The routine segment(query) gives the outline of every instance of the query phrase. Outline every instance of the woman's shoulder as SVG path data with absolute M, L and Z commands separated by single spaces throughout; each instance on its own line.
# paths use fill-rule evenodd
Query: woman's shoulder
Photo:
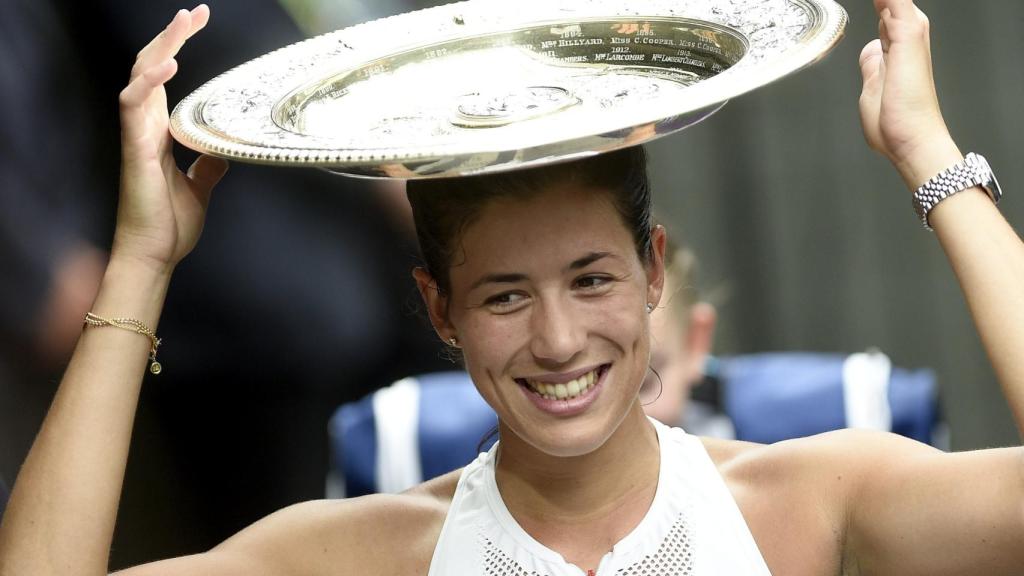
M 756 476 L 761 480 L 774 474 L 791 480 L 805 471 L 811 477 L 820 478 L 822 471 L 829 469 L 855 474 L 859 469 L 867 469 L 882 456 L 904 453 L 907 449 L 933 451 L 930 447 L 892 433 L 865 430 L 843 429 L 807 437 L 788 440 L 768 445 L 742 441 L 701 437 L 700 440 L 715 465 L 723 475 L 742 476 Z
M 929 450 L 909 440 L 889 433 L 854 430 L 842 430 L 768 445 L 704 437 L 701 441 L 735 500 L 773 573 L 802 574 L 838 573 L 842 570 L 843 554 L 847 536 L 848 514 L 860 486 L 870 479 L 871 470 L 907 451 Z
M 420 485 L 400 494 L 378 494 L 339 500 L 316 500 L 293 505 L 274 513 L 239 533 L 219 546 L 244 555 L 274 556 L 272 563 L 284 568 L 284 573 L 321 574 L 338 574 L 340 565 L 347 568 L 339 573 L 393 573 L 426 574 L 459 478 L 458 470 Z
M 798 574 L 842 574 L 842 551 L 845 538 L 843 516 L 843 499 L 825 480 L 833 475 L 807 473 L 811 469 L 806 465 L 814 459 L 810 454 L 821 451 L 821 439 L 805 439 L 769 445 L 719 439 L 701 438 L 703 444 L 739 509 L 765 561 L 773 573 Z

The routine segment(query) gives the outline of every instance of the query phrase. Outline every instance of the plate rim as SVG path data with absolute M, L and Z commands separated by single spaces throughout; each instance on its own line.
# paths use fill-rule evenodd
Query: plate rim
M 472 25 L 471 33 L 439 35 L 429 38 L 429 42 L 412 40 L 398 45 L 385 43 L 379 46 L 353 47 L 348 42 L 376 29 L 396 28 L 417 18 L 456 19 L 481 7 L 512 6 L 490 0 L 467 0 L 378 19 L 330 32 L 278 48 L 217 75 L 183 98 L 175 107 L 170 117 L 170 133 L 181 144 L 198 152 L 254 164 L 318 167 L 355 175 L 377 175 L 383 165 L 437 161 L 450 157 L 475 155 L 498 156 L 514 150 L 538 150 L 609 133 L 613 127 L 595 129 L 588 135 L 574 134 L 570 137 L 525 146 L 503 146 L 487 149 L 456 144 L 439 145 L 426 153 L 414 147 L 339 148 L 279 146 L 241 142 L 206 124 L 201 116 L 211 98 L 228 85 L 226 81 L 253 75 L 293 53 L 300 54 L 302 48 L 335 42 L 347 49 L 351 64 L 343 67 L 334 65 L 318 74 L 298 73 L 300 81 L 278 91 L 270 112 L 287 96 L 321 79 L 359 68 L 369 62 L 451 41 L 561 22 L 572 19 L 574 13 L 568 12 L 564 21 L 553 17 L 498 20 Z M 666 5 L 662 0 L 631 2 L 629 8 L 614 14 L 592 13 L 574 20 L 649 18 L 684 18 L 735 31 L 749 43 L 747 53 L 736 64 L 717 75 L 687 87 L 687 104 L 660 102 L 642 114 L 632 113 L 630 122 L 606 120 L 602 125 L 616 124 L 619 131 L 689 114 L 699 115 L 706 110 L 715 111 L 731 99 L 778 81 L 823 59 L 843 38 L 849 18 L 844 8 L 833 0 L 782 0 L 797 5 L 818 16 L 799 42 L 756 66 L 739 66 L 759 48 L 748 35 L 721 22 L 689 16 L 685 13 L 653 14 L 640 11 L 650 6 Z M 549 0 L 544 3 L 545 15 L 565 8 L 567 3 Z M 424 177 L 453 174 L 420 174 L 406 170 L 400 177 Z M 636 141 L 620 145 L 612 143 L 598 152 L 641 143 Z M 730 0 L 707 0 L 713 6 L 726 4 Z M 490 166 L 464 173 L 501 169 Z M 613 116 L 617 120 L 625 114 L 618 110 Z M 521 1 L 514 6 L 521 7 L 532 3 Z M 656 133 L 645 141 L 665 135 Z M 588 4 L 608 4 L 597 1 Z

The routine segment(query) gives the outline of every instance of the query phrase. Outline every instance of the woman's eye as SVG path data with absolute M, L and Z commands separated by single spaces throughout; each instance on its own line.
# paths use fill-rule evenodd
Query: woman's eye
M 525 301 L 527 297 L 525 295 L 517 293 L 503 293 L 491 297 L 486 300 L 485 304 L 495 310 L 500 311 L 506 311 L 516 307 Z
M 612 279 L 602 276 L 585 276 L 576 280 L 575 285 L 578 288 L 585 290 L 600 288 L 608 284 Z

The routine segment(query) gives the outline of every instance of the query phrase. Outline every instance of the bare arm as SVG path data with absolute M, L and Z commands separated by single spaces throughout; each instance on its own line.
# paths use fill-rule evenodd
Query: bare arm
M 150 345 L 147 337 L 115 327 L 89 328 L 83 332 L 48 415 L 17 480 L 0 531 L 0 575 L 105 574 L 136 405 Z M 176 169 L 172 158 L 163 85 L 177 70 L 173 57 L 185 41 L 207 23 L 208 8 L 201 6 L 192 11 L 180 11 L 165 31 L 140 53 L 128 87 L 121 94 L 122 140 L 122 173 L 117 228 L 111 257 L 92 311 L 104 317 L 130 317 L 156 328 L 173 267 L 191 250 L 199 236 L 210 191 L 225 170 L 226 164 L 208 157 L 200 158 L 185 175 Z
M 84 330 L 49 413 L 18 478 L 0 530 L 0 576 L 100 576 L 108 573 L 108 559 L 132 427 L 150 345 L 147 337 L 111 326 Z M 184 174 L 173 163 L 164 85 L 177 71 L 173 58 L 188 38 L 205 26 L 210 13 L 204 4 L 191 11 L 180 11 L 165 31 L 140 52 L 128 86 L 121 94 L 122 170 L 117 229 L 109 264 L 92 310 L 103 317 L 130 317 L 156 328 L 171 275 L 177 263 L 191 251 L 200 235 L 211 190 L 228 167 L 224 161 L 203 156 Z M 122 576 L 272 576 L 383 573 L 408 574 L 425 573 L 454 488 L 454 478 L 448 478 L 448 492 L 422 488 L 403 495 L 378 495 L 341 501 L 309 502 L 292 506 L 259 521 L 208 552 L 150 563 L 119 572 Z M 397 546 L 379 546 L 388 541 L 401 543 Z
M 1020 575 L 1024 566 L 1024 456 L 1019 448 L 1012 448 L 954 453 L 944 453 L 900 437 L 870 433 L 857 433 L 836 436 L 843 462 L 836 462 L 837 466 L 856 467 L 854 489 L 850 496 L 848 550 L 862 575 L 935 576 L 981 574 L 996 576 Z
M 932 78 L 928 18 L 909 0 L 874 0 L 881 15 L 880 28 L 881 38 L 866 47 L 860 57 L 865 83 L 860 105 L 868 143 L 891 160 L 912 191 L 943 170 L 963 160 L 963 155 L 949 134 L 942 118 Z M 932 212 L 929 219 L 959 281 L 986 350 L 1012 409 L 1019 429 L 1024 433 L 1024 355 L 1019 353 L 1024 343 L 1024 244 L 983 190 L 978 188 L 955 195 L 940 203 Z
M 842 462 L 837 462 L 857 478 L 848 513 L 847 551 L 864 574 L 1020 574 L 1024 567 L 1024 449 L 1019 447 L 961 454 L 944 454 L 912 442 L 884 437 L 860 438 L 857 443 L 846 442 Z M 942 120 L 932 78 L 928 19 L 910 0 L 874 0 L 880 16 L 880 39 L 868 45 L 860 57 L 864 80 L 861 114 L 868 143 L 891 160 L 911 190 L 963 158 Z M 982 189 L 964 191 L 938 204 L 929 219 L 964 292 L 976 326 L 1020 430 L 1024 431 L 1024 316 L 1024 244 Z
M 982 341 L 1012 411 L 1019 432 L 1024 433 L 1024 325 L 1024 244 L 983 190 L 976 189 L 944 200 L 933 212 L 931 223 L 960 283 Z
M 355 499 L 312 501 L 290 506 L 255 523 L 206 553 L 154 562 L 117 572 L 115 576 L 182 576 L 199 574 L 207 576 L 306 576 L 352 574 L 426 574 L 447 509 L 446 499 L 412 491 L 401 495 L 378 494 Z

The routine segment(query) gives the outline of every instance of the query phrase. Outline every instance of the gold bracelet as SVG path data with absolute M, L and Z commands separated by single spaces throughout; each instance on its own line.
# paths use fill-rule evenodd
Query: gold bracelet
M 162 366 L 156 359 L 157 349 L 161 343 L 161 339 L 157 338 L 155 332 L 143 323 L 137 320 L 129 318 L 122 318 L 106 319 L 90 312 L 86 314 L 84 321 L 85 325 L 94 327 L 111 326 L 129 330 L 146 336 L 150 339 L 151 347 L 149 355 L 150 365 L 149 369 L 152 374 L 160 374 L 162 370 Z

